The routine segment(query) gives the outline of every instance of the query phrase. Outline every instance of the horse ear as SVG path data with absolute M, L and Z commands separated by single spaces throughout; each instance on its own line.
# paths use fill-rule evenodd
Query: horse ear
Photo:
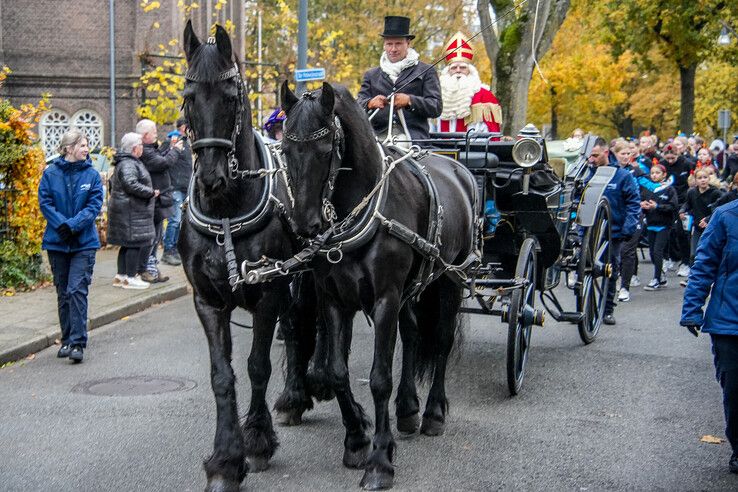
M 192 25 L 191 19 L 188 19 L 185 27 L 184 34 L 184 48 L 187 62 L 191 60 L 192 55 L 195 51 L 201 44 L 194 31 Z
M 330 84 L 326 82 L 323 82 L 322 90 L 321 92 L 320 101 L 326 115 L 330 115 L 334 110 L 335 99 L 335 95 L 334 90 Z
M 231 60 L 232 56 L 232 46 L 230 38 L 226 30 L 220 25 L 216 25 L 216 31 L 215 35 L 216 43 L 219 51 L 224 58 Z
M 281 98 L 282 104 L 281 102 L 282 109 L 284 109 L 285 113 L 289 113 L 291 109 L 298 101 L 297 96 L 293 93 L 289 87 L 289 84 L 287 80 L 285 80 L 282 85 L 280 91 Z

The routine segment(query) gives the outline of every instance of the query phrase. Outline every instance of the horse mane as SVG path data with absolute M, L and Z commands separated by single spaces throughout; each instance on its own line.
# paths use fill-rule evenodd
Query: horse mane
M 347 140 L 353 143 L 353 148 L 357 151 L 359 155 L 351 155 L 351 152 L 347 145 L 347 153 L 352 160 L 356 163 L 360 155 L 363 159 L 368 157 L 373 160 L 377 160 L 382 159 L 377 148 L 375 134 L 363 108 L 358 104 L 348 89 L 342 85 L 333 85 L 336 101 L 334 108 L 335 113 L 340 119 Z

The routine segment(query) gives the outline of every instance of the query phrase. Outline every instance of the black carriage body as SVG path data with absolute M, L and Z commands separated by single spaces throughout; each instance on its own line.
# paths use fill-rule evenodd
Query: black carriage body
M 482 205 L 488 199 L 492 199 L 501 217 L 493 234 L 483 234 L 484 263 L 496 263 L 502 267 L 501 277 L 512 278 L 520 248 L 527 237 L 535 237 L 538 245 L 538 261 L 537 283 L 540 290 L 548 290 L 557 286 L 561 270 L 569 267 L 575 239 L 569 236 L 576 206 L 575 199 L 577 183 L 575 176 L 560 178 L 549 164 L 545 144 L 540 161 L 531 168 L 527 194 L 524 190 L 524 176 L 527 171 L 515 163 L 512 154 L 514 142 L 492 140 L 488 137 L 471 139 L 468 133 L 452 134 L 432 134 L 430 146 L 434 152 L 449 156 L 465 165 L 476 177 Z

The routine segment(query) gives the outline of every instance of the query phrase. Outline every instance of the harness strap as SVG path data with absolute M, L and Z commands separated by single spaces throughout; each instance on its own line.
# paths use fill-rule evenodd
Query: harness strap
M 230 220 L 229 218 L 222 218 L 223 238 L 223 244 L 225 251 L 225 256 L 227 264 L 228 276 L 228 280 L 232 290 L 234 293 L 242 281 L 240 278 L 237 267 L 237 262 L 231 233 Z

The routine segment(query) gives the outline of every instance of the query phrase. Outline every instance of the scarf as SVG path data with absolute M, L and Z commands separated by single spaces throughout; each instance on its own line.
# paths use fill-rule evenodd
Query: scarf
M 406 58 L 397 62 L 390 62 L 385 52 L 382 53 L 380 60 L 380 67 L 383 72 L 388 75 L 391 81 L 395 83 L 401 72 L 410 67 L 417 65 L 419 61 L 419 54 L 413 49 L 409 47 Z

